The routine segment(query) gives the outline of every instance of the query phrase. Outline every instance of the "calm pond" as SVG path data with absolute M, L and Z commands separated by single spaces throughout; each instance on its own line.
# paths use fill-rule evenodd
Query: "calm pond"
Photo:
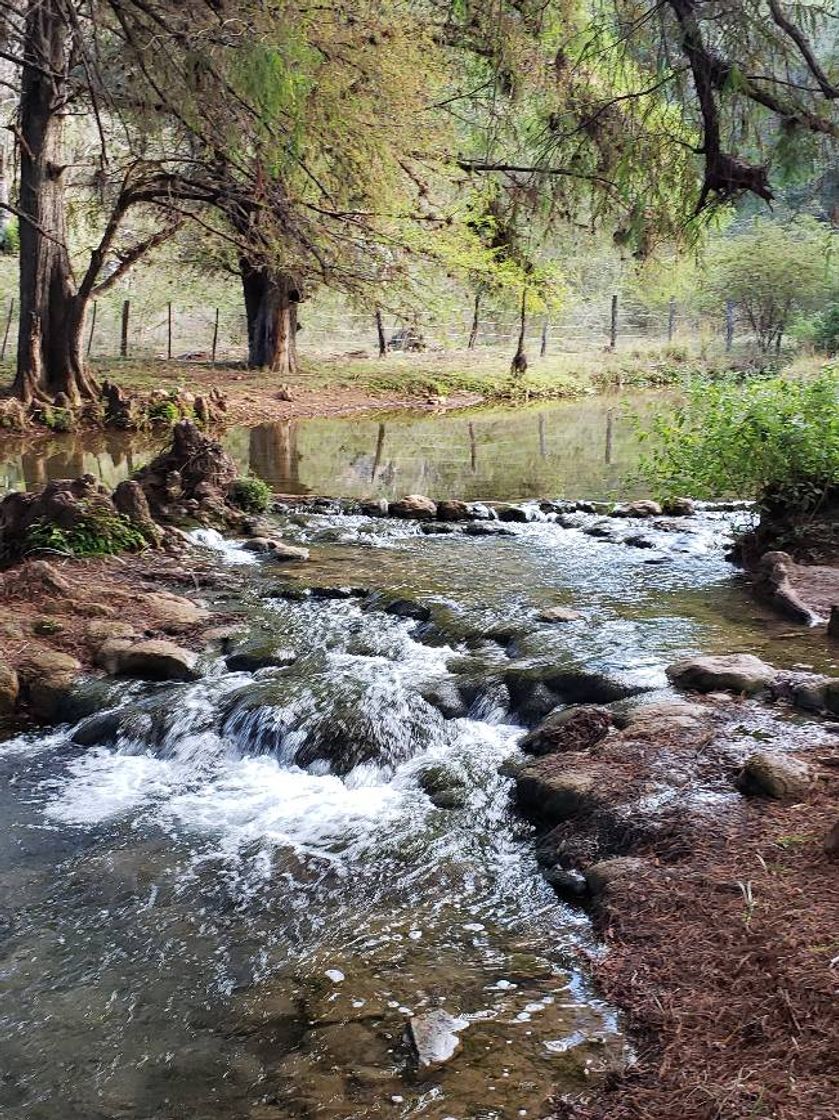
M 668 407 L 667 395 L 648 393 L 627 396 L 604 396 L 518 408 L 494 408 L 442 414 L 412 413 L 292 421 L 231 430 L 224 441 L 242 468 L 264 478 L 276 491 L 291 494 L 395 497 L 420 491 L 435 498 L 508 499 L 539 497 L 601 498 L 639 496 L 644 486 L 629 481 L 639 450 L 635 417 Z M 63 436 L 32 446 L 0 440 L 0 486 L 2 490 L 39 487 L 49 479 L 72 477 L 89 471 L 111 486 L 129 476 L 166 442 L 166 436 L 142 437 L 110 433 Z

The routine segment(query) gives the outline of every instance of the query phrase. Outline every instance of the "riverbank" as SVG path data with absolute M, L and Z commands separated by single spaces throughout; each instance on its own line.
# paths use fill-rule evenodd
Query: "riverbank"
M 507 402 L 513 405 L 538 401 L 569 400 L 603 392 L 675 386 L 693 377 L 715 377 L 733 370 L 747 375 L 761 371 L 761 360 L 695 353 L 683 347 L 673 346 L 579 355 L 561 353 L 534 360 L 524 376 L 511 378 L 508 356 L 493 351 L 427 352 L 376 356 L 352 353 L 343 356 L 301 360 L 298 374 L 287 384 L 263 370 L 251 370 L 240 364 L 211 364 L 205 355 L 186 355 L 182 360 L 130 359 L 94 363 L 93 372 L 99 383 L 114 385 L 126 400 L 132 400 L 136 414 L 130 423 L 143 429 L 171 422 L 181 414 L 191 418 L 196 399 L 199 412 L 206 407 L 213 430 L 314 417 L 336 417 L 406 409 L 435 412 L 473 407 L 486 402 Z M 0 400 L 0 427 L 10 431 L 27 429 L 49 435 L 63 431 L 95 429 L 114 424 L 100 409 L 88 408 L 71 413 L 62 407 L 42 410 L 32 424 L 11 402 Z M 787 363 L 791 376 L 805 376 L 821 366 L 818 358 L 799 356 Z M 0 369 L 10 382 L 13 372 L 8 364 Z M 128 424 L 127 416 L 115 427 Z

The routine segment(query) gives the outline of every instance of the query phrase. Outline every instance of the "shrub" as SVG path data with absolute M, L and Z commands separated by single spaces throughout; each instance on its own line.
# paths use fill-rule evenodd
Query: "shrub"
M 7 220 L 5 228 L 0 238 L 0 253 L 9 254 L 17 254 L 20 249 L 20 240 L 19 223 L 17 218 L 14 217 Z
M 71 410 L 66 408 L 54 406 L 47 406 L 43 409 L 42 416 L 43 422 L 47 428 L 54 432 L 60 433 L 72 431 L 73 426 L 73 414 Z
M 813 320 L 811 328 L 811 339 L 816 348 L 828 354 L 835 355 L 839 350 L 839 301 L 827 308 Z
M 642 436 L 650 446 L 641 463 L 641 472 L 665 498 L 687 493 L 701 499 L 728 497 L 755 499 L 762 507 L 784 505 L 802 514 L 815 510 L 839 484 L 839 366 L 833 366 L 811 380 L 791 381 L 778 376 L 744 383 L 734 377 L 712 383 L 694 381 L 684 402 L 667 415 L 656 418 Z
M 109 555 L 123 551 L 138 551 L 146 547 L 148 543 L 142 533 L 128 518 L 101 505 L 82 504 L 82 513 L 70 528 L 62 528 L 49 521 L 44 520 L 35 522 L 28 530 L 25 543 L 25 551 L 48 550 L 60 552 L 78 557 L 89 557 Z
M 272 496 L 272 492 L 268 484 L 256 476 L 237 478 L 231 483 L 227 493 L 228 502 L 247 513 L 263 513 L 268 507 Z

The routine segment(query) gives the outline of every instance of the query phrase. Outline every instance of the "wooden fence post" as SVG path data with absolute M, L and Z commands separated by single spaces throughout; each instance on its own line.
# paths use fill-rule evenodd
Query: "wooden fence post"
M 92 307 L 91 320 L 87 348 L 87 357 L 91 354 L 97 315 L 98 301 L 94 301 Z
M 130 301 L 127 299 L 123 301 L 122 310 L 121 330 L 120 351 L 120 356 L 123 358 L 127 357 L 128 351 L 128 338 L 130 310 Z
M 540 357 L 545 358 L 547 351 L 548 329 L 548 321 L 546 317 L 543 321 L 542 326 L 540 348 Z
M 167 360 L 172 361 L 172 304 L 170 300 L 167 305 Z
M 610 339 L 610 349 L 614 350 L 616 346 L 618 327 L 618 295 L 613 293 L 611 301 Z
M 4 360 L 14 311 L 15 303 L 13 296 L 10 300 L 9 308 L 2 345 L 2 351 L 0 351 L 0 360 Z
M 734 336 L 735 318 L 734 312 L 735 308 L 735 302 L 730 298 L 726 300 L 725 309 L 725 350 L 728 354 L 732 349 Z
M 219 326 L 219 308 L 217 307 L 215 311 L 215 316 L 211 354 L 211 364 L 215 367 L 216 361 Z

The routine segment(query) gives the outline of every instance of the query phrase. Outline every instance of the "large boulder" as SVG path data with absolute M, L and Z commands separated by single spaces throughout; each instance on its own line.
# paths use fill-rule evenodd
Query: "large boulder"
M 21 691 L 35 717 L 46 722 L 53 722 L 61 717 L 63 708 L 72 692 L 81 669 L 81 664 L 69 654 L 43 647 L 25 651 L 23 659 L 18 669 Z
M 397 501 L 389 503 L 389 516 L 404 519 L 425 520 L 434 519 L 437 515 L 437 504 L 427 497 L 422 495 L 413 494 L 405 496 Z
M 196 669 L 197 655 L 169 641 L 156 639 L 138 642 L 116 639 L 105 642 L 100 648 L 96 657 L 97 663 L 111 675 L 128 676 L 148 680 L 162 680 L 185 681 L 196 680 L 200 675 Z
M 468 504 L 462 501 L 456 500 L 444 500 L 437 503 L 437 516 L 440 521 L 448 522 L 469 520 L 470 516 L 470 508 Z
M 763 795 L 779 800 L 802 800 L 807 796 L 813 781 L 813 775 L 808 765 L 802 761 L 786 755 L 763 752 L 757 752 L 748 759 L 736 779 L 737 788 L 746 795 Z
M 607 736 L 613 722 L 612 713 L 605 709 L 596 707 L 571 707 L 551 714 L 521 740 L 520 747 L 525 753 L 539 756 L 561 752 L 579 752 L 589 750 Z
M 143 595 L 142 604 L 149 612 L 161 629 L 168 633 L 174 633 L 207 621 L 210 617 L 210 612 L 186 598 L 167 592 L 151 592 Z
M 568 765 L 567 756 L 550 755 L 522 768 L 515 777 L 515 789 L 518 805 L 525 814 L 551 824 L 555 824 L 578 815 L 590 807 L 596 787 L 595 772 L 584 766 Z
M 729 691 L 739 694 L 754 695 L 766 689 L 777 676 L 777 670 L 752 654 L 731 654 L 715 656 L 703 656 L 682 660 L 668 667 L 666 671 L 668 677 L 674 685 L 681 688 L 706 693 L 718 691 Z
M 796 589 L 793 582 L 795 566 L 791 556 L 785 552 L 773 551 L 765 554 L 761 557 L 754 579 L 755 593 L 782 615 L 805 625 L 815 625 L 819 620 L 819 616 L 804 601 Z

